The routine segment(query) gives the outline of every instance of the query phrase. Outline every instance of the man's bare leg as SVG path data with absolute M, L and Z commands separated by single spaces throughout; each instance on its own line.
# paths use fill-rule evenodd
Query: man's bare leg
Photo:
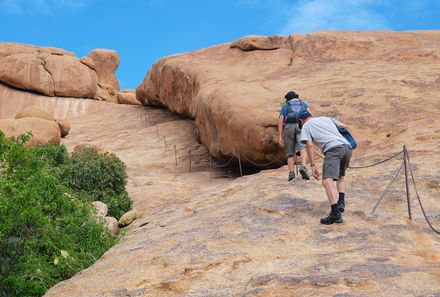
M 301 165 L 304 166 L 307 164 L 307 153 L 305 148 L 300 150 Z
M 338 190 L 336 186 L 334 181 L 331 179 L 323 179 L 322 182 L 326 192 L 328 200 L 329 200 L 330 206 L 338 202 Z

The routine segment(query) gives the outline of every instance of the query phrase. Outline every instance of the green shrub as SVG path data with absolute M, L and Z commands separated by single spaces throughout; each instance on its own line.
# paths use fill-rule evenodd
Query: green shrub
M 125 166 L 114 156 L 98 156 L 88 152 L 82 156 L 78 155 L 70 157 L 64 146 L 50 146 L 27 148 L 4 137 L 0 130 L 0 296 L 41 296 L 53 285 L 72 276 L 77 272 L 89 266 L 116 242 L 100 224 L 96 223 L 91 205 L 85 200 L 76 199 L 79 193 L 91 191 L 100 201 L 110 200 L 117 209 L 123 209 L 130 205 L 124 186 L 126 181 Z M 76 177 L 72 183 L 64 178 Z M 82 189 L 79 181 L 88 188 Z M 87 183 L 81 179 L 87 180 L 95 182 Z M 123 196 L 123 203 L 117 200 Z M 89 195 L 86 200 L 91 200 Z M 67 169 L 68 173 L 62 172 Z
M 61 166 L 60 175 L 61 180 L 70 188 L 75 192 L 75 196 L 86 201 L 101 201 L 107 204 L 111 216 L 118 218 L 131 208 L 131 201 L 125 189 L 127 178 L 125 164 L 118 158 L 111 154 L 100 155 L 90 148 L 83 151 L 85 152 L 73 154 L 69 160 Z

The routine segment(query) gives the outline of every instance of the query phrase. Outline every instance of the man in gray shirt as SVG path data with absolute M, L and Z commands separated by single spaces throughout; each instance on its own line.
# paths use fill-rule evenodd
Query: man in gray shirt
M 306 110 L 297 115 L 302 126 L 301 135 L 301 142 L 306 143 L 306 151 L 311 164 L 312 174 L 315 179 L 319 179 L 320 174 L 314 163 L 314 158 L 313 143 L 317 145 L 322 151 L 325 156 L 322 171 L 323 172 L 322 183 L 325 189 L 331 207 L 331 211 L 329 215 L 321 219 L 322 224 L 342 223 L 343 221 L 341 213 L 345 211 L 345 172 L 348 167 L 352 153 L 352 149 L 348 141 L 339 133 L 338 128 L 349 128 L 346 124 L 327 117 L 312 117 Z

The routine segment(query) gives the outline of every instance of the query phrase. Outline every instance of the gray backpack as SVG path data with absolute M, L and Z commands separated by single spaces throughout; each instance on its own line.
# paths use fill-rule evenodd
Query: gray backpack
M 300 112 L 298 111 L 304 110 L 306 109 L 306 105 L 304 103 L 301 99 L 292 99 L 288 101 L 287 102 L 288 105 L 287 112 L 285 119 L 285 123 L 298 123 L 297 114 Z

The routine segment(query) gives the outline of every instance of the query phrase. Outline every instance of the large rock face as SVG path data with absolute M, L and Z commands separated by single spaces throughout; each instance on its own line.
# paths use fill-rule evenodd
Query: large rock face
M 246 37 L 231 44 L 225 44 L 185 54 L 171 56 L 160 60 L 154 65 L 137 89 L 137 98 L 146 105 L 165 105 L 173 111 L 195 118 L 202 142 L 216 158 L 235 157 L 239 147 L 242 160 L 262 164 L 276 161 L 283 156 L 278 146 L 277 122 L 284 95 L 288 90 L 295 90 L 309 103 L 315 115 L 326 115 L 336 117 L 350 124 L 360 143 L 360 151 L 394 136 L 395 132 L 407 129 L 407 122 L 423 118 L 423 113 L 438 107 L 433 98 L 439 99 L 440 78 L 440 31 L 394 32 L 387 31 L 365 32 L 341 32 L 331 31 L 304 35 L 294 34 L 287 37 Z M 390 111 L 396 116 L 390 117 Z
M 439 237 L 430 231 L 417 204 L 417 199 L 412 194 L 413 220 L 407 220 L 404 173 L 400 174 L 373 217 L 369 214 L 378 197 L 402 162 L 402 156 L 376 167 L 349 170 L 347 177 L 347 205 L 344 215 L 345 224 L 326 226 L 319 225 L 319 218 L 328 214 L 329 207 L 320 181 L 294 180 L 293 184 L 286 183 L 287 168 L 285 167 L 235 179 L 225 178 L 225 173 L 219 169 L 210 172 L 208 153 L 194 155 L 192 171 L 189 171 L 188 151 L 198 149 L 194 122 L 186 118 L 173 116 L 168 110 L 93 101 L 62 98 L 48 110 L 53 114 L 65 113 L 72 126 L 71 134 L 62 141 L 71 152 L 80 143 L 90 142 L 120 157 L 127 166 L 128 179 L 127 190 L 140 217 L 127 228 L 122 239 L 92 266 L 50 289 L 47 297 L 192 296 L 263 296 L 435 296 L 439 290 L 440 269 L 439 260 Z M 406 131 L 388 127 L 394 134 L 381 143 L 382 133 L 372 135 L 369 139 L 374 145 L 366 146 L 363 152 L 355 150 L 351 165 L 370 164 L 400 150 L 405 143 L 410 144 L 411 161 L 426 210 L 436 228 L 440 226 L 440 208 L 438 204 L 440 158 L 436 153 L 440 137 L 439 121 L 433 115 L 438 113 L 439 107 L 436 98 L 426 98 L 433 113 L 421 115 L 427 118 L 406 123 Z M 395 111 L 389 113 L 389 119 L 402 116 L 407 106 L 396 105 Z M 34 104 L 47 102 L 46 98 L 26 98 Z M 75 106 L 78 100 L 85 103 L 80 109 Z M 177 165 L 173 148 L 175 144 L 177 148 Z M 0 97 L 0 113 L 4 106 Z M 342 104 L 342 113 L 348 107 Z M 164 136 L 168 147 L 164 148 Z M 323 160 L 317 159 L 318 167 Z
M 29 45 L 10 43 L 0 43 L 0 62 L 2 66 L 0 69 L 0 82 L 4 83 L 24 91 L 36 92 L 47 96 L 56 97 L 64 97 L 87 98 L 95 99 L 113 102 L 117 102 L 117 94 L 119 90 L 119 84 L 115 75 L 115 71 L 119 64 L 119 59 L 116 51 L 106 50 L 95 50 L 89 53 L 89 57 L 84 57 L 79 59 L 71 53 L 61 49 L 46 47 L 38 47 Z

